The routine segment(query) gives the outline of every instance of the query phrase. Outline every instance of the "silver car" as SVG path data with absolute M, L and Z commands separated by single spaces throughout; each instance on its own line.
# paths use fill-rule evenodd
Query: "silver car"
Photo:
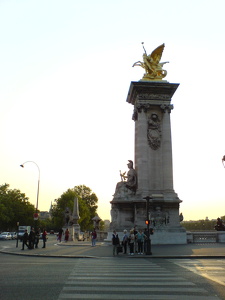
M 17 233 L 15 232 L 10 232 L 11 236 L 11 239 L 17 239 Z
M 2 232 L 0 235 L 0 240 L 11 240 L 12 238 L 11 233 L 9 232 Z

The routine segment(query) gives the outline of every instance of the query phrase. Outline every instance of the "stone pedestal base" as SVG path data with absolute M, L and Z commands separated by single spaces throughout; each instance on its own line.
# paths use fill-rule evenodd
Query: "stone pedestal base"
M 78 240 L 78 237 L 80 233 L 80 228 L 79 224 L 74 224 L 70 226 L 64 226 L 63 228 L 64 234 L 65 236 L 65 232 L 67 228 L 69 231 L 69 239 L 67 240 L 72 241 Z
M 177 229 L 169 230 L 155 230 L 153 235 L 150 236 L 152 245 L 159 245 L 168 244 L 166 245 L 173 244 L 187 244 L 187 234 L 181 227 L 181 230 Z M 113 232 L 108 232 L 108 235 L 106 239 L 105 238 L 105 242 L 111 242 L 112 240 L 112 236 Z M 117 232 L 117 233 L 119 237 L 120 241 L 122 241 L 124 234 L 123 232 Z
M 129 233 L 132 228 L 141 229 L 144 231 L 146 227 L 145 220 L 150 220 L 150 226 L 154 231 L 154 235 L 151 236 L 152 244 L 186 244 L 187 242 L 186 230 L 180 225 L 179 206 L 181 201 L 174 191 L 160 191 L 160 193 L 156 194 L 151 193 L 152 197 L 149 206 L 149 213 L 147 217 L 146 200 L 143 199 L 143 195 L 135 194 L 137 195 L 125 195 L 116 197 L 111 201 L 112 207 L 111 213 L 112 217 L 112 221 L 110 225 L 110 231 L 107 238 L 111 240 L 113 230 L 116 230 L 122 238 L 124 228 Z
M 153 245 L 168 244 L 166 245 L 173 244 L 187 244 L 187 236 L 186 231 L 180 231 L 178 228 L 177 232 L 174 228 L 174 230 L 169 229 L 171 230 L 155 230 L 153 235 L 151 235 L 151 244 Z
M 78 224 L 74 224 L 73 226 L 72 224 L 73 230 L 73 241 L 78 241 L 80 237 L 80 225 Z

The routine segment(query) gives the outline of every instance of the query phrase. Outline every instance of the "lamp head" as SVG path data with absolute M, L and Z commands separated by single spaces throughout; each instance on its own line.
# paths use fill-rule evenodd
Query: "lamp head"
M 22 164 L 21 163 L 20 167 L 24 168 L 24 165 Z

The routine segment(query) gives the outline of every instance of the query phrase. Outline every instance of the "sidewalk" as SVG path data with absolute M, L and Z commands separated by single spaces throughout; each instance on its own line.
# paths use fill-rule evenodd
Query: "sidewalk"
M 91 242 L 67 242 L 57 243 L 54 239 L 50 239 L 47 243 L 47 247 L 43 249 L 42 247 L 42 243 L 40 240 L 40 248 L 36 249 L 28 250 L 30 249 L 21 250 L 21 243 L 18 244 L 18 248 L 14 243 L 9 246 L 5 246 L 2 242 L 0 245 L 0 253 L 28 256 L 47 257 L 88 258 L 101 258 L 112 257 L 112 245 L 107 242 L 97 242 L 95 247 L 91 247 Z M 145 257 L 154 258 L 221 258 L 225 259 L 225 243 L 210 243 L 206 244 L 202 243 L 202 244 L 171 245 L 152 245 L 152 255 L 141 255 L 135 254 L 134 256 L 126 255 L 122 253 L 118 254 L 118 258 L 147 258 Z

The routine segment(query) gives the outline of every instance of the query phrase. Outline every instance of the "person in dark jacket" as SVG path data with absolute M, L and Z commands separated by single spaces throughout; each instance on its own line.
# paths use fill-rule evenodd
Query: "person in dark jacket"
M 35 248 L 39 248 L 38 247 L 40 236 L 40 228 L 36 231 L 35 236 Z
M 29 239 L 29 249 L 34 249 L 35 237 L 35 232 L 33 227 L 31 231 L 30 230 Z
M 26 229 L 25 232 L 23 235 L 22 245 L 22 249 L 20 250 L 24 250 L 24 245 L 28 246 L 27 247 L 28 249 L 29 247 L 28 243 L 27 245 L 28 238 L 29 240 L 29 236 Z
M 118 235 L 114 229 L 112 236 L 113 253 L 113 256 L 115 256 L 115 254 L 118 254 L 117 249 L 120 244 L 120 241 Z

